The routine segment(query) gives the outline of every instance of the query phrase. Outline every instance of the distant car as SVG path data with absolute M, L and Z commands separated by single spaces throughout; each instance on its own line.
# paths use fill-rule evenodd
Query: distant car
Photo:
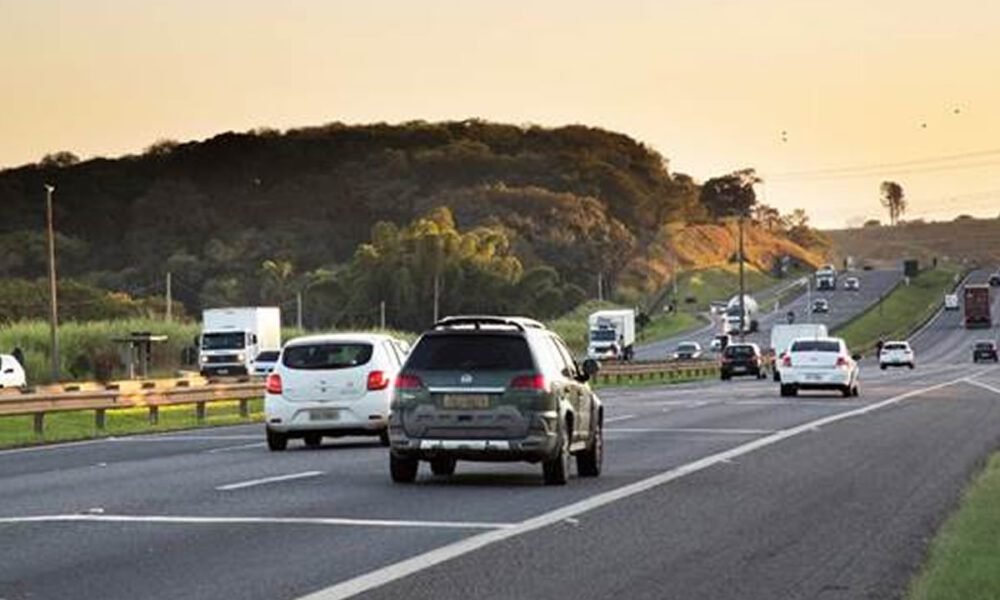
M 722 380 L 728 380 L 734 376 L 753 376 L 761 380 L 766 376 L 763 366 L 763 358 L 759 346 L 751 343 L 732 343 L 726 347 L 722 354 L 720 366 L 720 376 Z
M 1000 271 L 991 275 L 990 276 L 988 282 L 990 286 L 1000 286 Z
M 22 387 L 26 385 L 26 377 L 25 372 L 22 366 L 14 356 L 5 354 L 0 356 L 0 388 L 7 388 Z
M 870 264 L 864 264 L 862 268 L 863 271 L 870 271 L 874 270 L 874 266 Z
M 959 298 L 957 294 L 946 294 L 944 298 L 944 309 L 950 311 L 959 310 L 960 306 L 959 302 Z
M 830 309 L 829 302 L 825 299 L 818 299 L 813 302 L 812 309 L 812 313 L 828 313 Z
M 695 360 L 701 358 L 703 353 L 701 346 L 696 342 L 682 342 L 677 347 L 673 355 L 674 360 Z
M 884 343 L 878 357 L 881 370 L 885 370 L 889 367 L 900 367 L 904 366 L 913 369 L 915 366 L 915 356 L 911 346 L 905 341 L 890 341 Z
M 795 340 L 782 360 L 780 392 L 782 396 L 796 396 L 801 390 L 839 390 L 845 398 L 860 395 L 858 356 L 851 356 L 843 338 L 804 338 Z
M 324 436 L 368 435 L 381 437 L 382 444 L 388 446 L 388 417 L 394 382 L 405 359 L 398 340 L 386 334 L 357 333 L 340 333 L 296 338 L 286 343 L 282 350 L 277 364 L 266 380 L 265 407 L 266 441 L 271 451 L 284 451 L 290 438 L 302 438 L 308 447 L 319 447 Z
M 280 351 L 263 351 L 254 358 L 253 365 L 253 373 L 258 376 L 265 376 L 271 372 L 272 372 L 276 365 L 279 357 Z
M 984 340 L 975 342 L 973 348 L 973 362 L 977 363 L 982 361 L 998 363 L 998 350 L 996 342 L 988 340 Z
M 849 277 L 845 279 L 844 286 L 844 290 L 851 291 L 860 291 L 860 280 L 856 277 Z
M 722 352 L 732 341 L 732 337 L 728 334 L 722 334 L 714 337 L 710 344 L 711 351 L 716 352 Z

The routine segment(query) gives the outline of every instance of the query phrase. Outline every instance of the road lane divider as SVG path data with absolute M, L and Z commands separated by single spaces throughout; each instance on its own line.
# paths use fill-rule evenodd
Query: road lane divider
M 671 428 L 613 428 L 605 429 L 605 433 L 675 433 L 706 434 L 735 435 L 745 436 L 773 434 L 777 430 L 769 429 L 738 429 L 716 428 L 683 428 L 679 427 Z
M 0 524 L 65 523 L 69 522 L 100 523 L 172 524 L 181 525 L 300 525 L 402 528 L 498 530 L 516 526 L 507 523 L 392 520 L 337 518 L 255 517 L 176 516 L 158 515 L 112 515 L 87 512 L 83 514 L 39 515 L 16 517 L 0 517 Z
M 964 377 L 909 391 L 860 408 L 824 417 L 762 437 L 621 487 L 604 492 L 526 520 L 512 527 L 478 534 L 338 583 L 300 598 L 299 600 L 341 600 L 350 598 L 471 553 L 496 543 L 520 536 L 579 516 L 720 464 L 726 464 L 737 458 L 804 434 L 814 432 L 821 427 L 890 407 L 912 398 L 966 381 Z
M 218 491 L 231 491 L 275 483 L 318 477 L 325 473 L 321 471 L 308 471 L 303 472 L 263 478 L 245 481 L 222 485 L 215 488 Z

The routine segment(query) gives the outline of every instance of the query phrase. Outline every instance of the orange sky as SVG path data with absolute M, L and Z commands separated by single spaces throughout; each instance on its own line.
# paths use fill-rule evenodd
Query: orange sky
M 878 205 L 878 182 L 889 177 L 901 182 L 911 200 L 911 217 L 946 218 L 961 212 L 997 216 L 1000 205 L 1000 4 L 978 0 L 927 1 L 921 0 L 532 0 L 283 0 L 166 0 L 154 4 L 129 0 L 0 0 L 0 167 L 33 162 L 48 152 L 66 149 L 85 157 L 136 152 L 158 139 L 199 139 L 224 131 L 266 126 L 283 128 L 324 123 L 479 118 L 546 125 L 585 123 L 622 131 L 654 147 L 671 160 L 672 168 L 702 179 L 744 166 L 755 166 L 768 180 L 760 191 L 765 200 L 786 210 L 802 206 L 823 226 L 841 226 L 850 219 L 883 215 Z M 990 150 L 998 152 L 967 158 L 864 171 L 833 173 L 831 177 L 781 177 L 784 173 L 897 163 Z

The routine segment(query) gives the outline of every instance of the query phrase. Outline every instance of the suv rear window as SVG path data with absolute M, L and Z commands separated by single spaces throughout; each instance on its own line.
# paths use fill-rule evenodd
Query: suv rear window
M 754 346 L 742 345 L 728 345 L 724 352 L 724 356 L 729 357 L 748 357 L 753 356 L 756 354 Z
M 994 343 L 990 342 L 979 342 L 975 344 L 975 350 L 993 350 L 995 347 Z
M 838 342 L 832 341 L 806 340 L 793 342 L 791 352 L 840 352 L 840 346 Z
M 282 359 L 282 364 L 289 369 L 313 370 L 350 368 L 367 364 L 371 359 L 373 351 L 373 345 L 365 343 L 351 343 L 332 342 L 328 343 L 305 344 L 286 347 Z
M 530 349 L 524 337 L 509 335 L 432 335 L 422 338 L 412 352 L 407 363 L 407 369 L 436 371 L 457 370 L 492 370 L 515 371 L 532 370 L 534 366 Z
M 904 350 L 908 349 L 907 345 L 899 343 L 891 343 L 883 345 L 883 350 Z

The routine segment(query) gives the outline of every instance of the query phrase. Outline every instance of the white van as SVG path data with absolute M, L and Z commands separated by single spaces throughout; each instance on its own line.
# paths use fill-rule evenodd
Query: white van
M 14 356 L 4 354 L 0 356 L 0 388 L 7 388 L 22 387 L 26 385 L 26 377 L 25 372 L 22 366 Z
M 394 382 L 405 359 L 407 344 L 386 334 L 362 333 L 346 333 L 302 337 L 291 340 L 283 348 L 275 366 L 266 381 L 265 408 L 266 437 L 269 449 L 276 451 L 284 450 L 290 438 L 302 438 L 308 447 L 319 447 L 324 436 L 335 437 L 353 435 L 379 436 L 383 445 L 388 446 L 387 423 Z

